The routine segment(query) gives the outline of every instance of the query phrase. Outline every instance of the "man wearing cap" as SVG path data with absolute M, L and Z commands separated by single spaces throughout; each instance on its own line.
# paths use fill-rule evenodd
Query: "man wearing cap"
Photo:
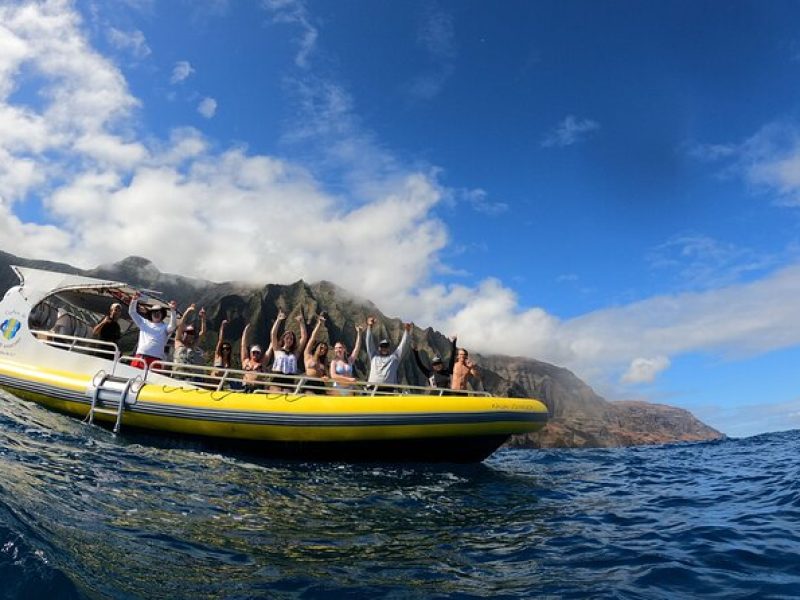
M 388 339 L 381 339 L 376 349 L 371 328 L 377 323 L 375 317 L 371 316 L 367 318 L 367 326 L 365 339 L 367 352 L 370 362 L 369 383 L 395 385 L 399 383 L 398 372 L 400 363 L 405 357 L 408 351 L 410 339 L 409 333 L 413 327 L 413 323 L 405 323 L 403 337 L 394 352 L 390 352 L 390 343 Z
M 412 352 L 416 363 L 418 367 L 428 380 L 430 387 L 437 388 L 450 388 L 450 378 L 452 374 L 456 356 L 456 339 L 455 335 L 451 340 L 452 345 L 449 362 L 446 368 L 440 355 L 435 355 L 432 360 L 430 369 L 425 366 L 415 345 L 412 346 Z
M 197 331 L 194 325 L 189 323 L 189 321 L 196 310 L 195 304 L 191 304 L 185 311 L 180 320 L 175 334 L 174 355 L 173 362 L 178 364 L 193 365 L 203 365 L 205 361 L 204 353 L 201 347 L 201 343 L 206 333 L 206 315 L 205 311 L 202 307 L 198 313 L 200 329 Z

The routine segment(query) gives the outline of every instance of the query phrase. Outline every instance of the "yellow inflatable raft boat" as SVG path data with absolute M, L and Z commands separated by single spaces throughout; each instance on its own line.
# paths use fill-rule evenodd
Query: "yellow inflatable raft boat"
M 272 456 L 333 460 L 456 462 L 479 462 L 491 454 L 511 435 L 539 430 L 547 420 L 547 408 L 538 400 L 494 397 L 484 392 L 461 392 L 396 385 L 387 391 L 365 384 L 356 385 L 349 395 L 329 395 L 324 382 L 306 377 L 282 378 L 280 392 L 268 374 L 259 374 L 255 394 L 238 391 L 244 371 L 184 366 L 162 361 L 145 370 L 132 367 L 130 357 L 122 356 L 117 345 L 89 338 L 90 328 L 113 302 L 128 303 L 137 289 L 127 284 L 14 266 L 21 284 L 8 290 L 0 304 L 0 386 L 14 395 L 58 411 L 112 426 L 114 431 L 145 430 L 153 433 L 199 437 L 254 450 Z M 72 318 L 71 334 L 55 333 L 48 326 L 55 316 Z M 122 321 L 123 330 L 132 327 L 128 321 Z

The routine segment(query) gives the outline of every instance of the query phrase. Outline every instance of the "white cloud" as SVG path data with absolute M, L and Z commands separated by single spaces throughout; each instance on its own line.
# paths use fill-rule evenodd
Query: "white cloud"
M 302 0 L 262 0 L 262 5 L 272 16 L 273 22 L 289 24 L 298 26 L 301 32 L 297 41 L 299 49 L 295 57 L 295 64 L 299 67 L 305 69 L 309 67 L 309 59 L 316 46 L 319 34 L 318 30 L 312 22 L 305 4 Z
M 188 61 L 183 60 L 175 63 L 170 79 L 170 83 L 175 84 L 183 82 L 195 72 L 195 70 Z
M 204 97 L 198 105 L 197 110 L 204 118 L 210 119 L 214 117 L 216 113 L 217 107 L 217 103 L 215 99 L 208 97 Z
M 144 34 L 140 30 L 136 30 L 125 32 L 111 26 L 107 31 L 107 37 L 110 43 L 118 49 L 128 51 L 135 59 L 140 60 L 150 55 L 151 51 L 146 41 Z
M 652 268 L 662 271 L 675 271 L 683 285 L 694 288 L 703 288 L 718 287 L 735 282 L 748 275 L 762 274 L 780 264 L 785 264 L 785 257 L 757 252 L 749 248 L 728 242 L 724 242 L 692 231 L 676 235 L 648 252 L 646 259 Z
M 76 139 L 74 145 L 75 149 L 101 163 L 107 163 L 127 167 L 140 163 L 147 155 L 147 151 L 141 143 L 135 142 L 127 142 L 119 137 L 103 133 L 89 133 Z
M 590 119 L 579 119 L 572 115 L 568 115 L 556 128 L 545 136 L 541 143 L 541 147 L 564 147 L 569 146 L 584 140 L 588 134 L 600 128 L 599 123 Z
M 800 129 L 795 122 L 778 122 L 768 123 L 750 137 L 738 143 L 696 145 L 688 149 L 689 156 L 704 160 L 721 162 L 724 167 L 721 175 L 741 177 L 755 189 L 773 192 L 770 197 L 777 196 L 776 204 L 795 207 L 800 205 Z
M 705 422 L 714 422 L 715 426 L 731 437 L 745 437 L 754 435 L 767 431 L 786 431 L 800 428 L 800 398 L 795 398 L 790 400 L 771 403 L 728 406 L 706 406 L 695 409 L 695 414 Z
M 507 203 L 491 201 L 487 192 L 479 188 L 469 190 L 463 190 L 461 195 L 472 207 L 476 211 L 484 214 L 488 216 L 496 216 L 504 213 L 508 211 L 509 207 Z
M 635 384 L 642 383 L 649 383 L 653 382 L 658 374 L 666 369 L 670 366 L 670 360 L 664 356 L 658 356 L 651 358 L 639 357 L 632 360 L 627 371 L 623 374 L 621 382 L 626 383 L 631 383 Z

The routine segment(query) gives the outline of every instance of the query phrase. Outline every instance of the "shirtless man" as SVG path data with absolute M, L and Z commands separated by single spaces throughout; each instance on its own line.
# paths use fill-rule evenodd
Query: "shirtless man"
M 480 375 L 477 367 L 473 361 L 468 358 L 468 351 L 463 348 L 458 348 L 456 356 L 456 362 L 453 369 L 451 388 L 455 390 L 467 390 L 467 381 L 471 381 L 475 385 L 480 382 Z

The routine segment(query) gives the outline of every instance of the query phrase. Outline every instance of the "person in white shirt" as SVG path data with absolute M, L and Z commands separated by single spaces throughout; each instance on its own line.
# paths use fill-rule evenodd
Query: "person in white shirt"
M 132 320 L 138 327 L 140 331 L 135 356 L 136 360 L 131 363 L 133 367 L 143 369 L 150 366 L 154 362 L 164 359 L 166 346 L 170 335 L 175 329 L 177 325 L 176 308 L 177 304 L 174 300 L 169 303 L 170 309 L 169 323 L 164 323 L 165 309 L 161 307 L 151 309 L 149 315 L 151 320 L 147 320 L 138 313 L 138 304 L 141 294 L 137 292 L 132 299 L 129 306 L 129 314 Z

